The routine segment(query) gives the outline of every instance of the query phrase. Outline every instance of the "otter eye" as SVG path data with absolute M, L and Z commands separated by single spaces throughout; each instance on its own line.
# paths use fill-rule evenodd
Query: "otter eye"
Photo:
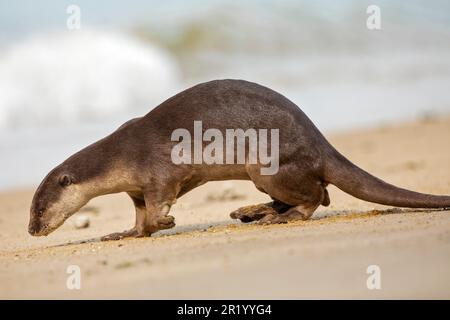
M 68 186 L 73 183 L 73 180 L 71 176 L 67 175 L 62 175 L 59 180 L 59 184 L 64 187 L 67 186 Z
M 37 213 L 38 217 L 42 217 L 44 213 L 44 209 L 39 209 Z

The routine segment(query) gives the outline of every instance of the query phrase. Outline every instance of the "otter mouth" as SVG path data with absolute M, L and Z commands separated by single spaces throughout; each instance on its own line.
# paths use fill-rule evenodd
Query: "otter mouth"
M 29 234 L 35 237 L 47 236 L 49 233 L 42 231 L 35 231 L 33 232 L 29 232 Z
M 38 219 L 33 219 L 29 224 L 28 228 L 28 232 L 30 235 L 35 237 L 46 236 L 48 235 L 57 229 L 62 225 L 63 225 L 66 220 L 76 212 L 80 209 L 78 207 L 76 210 L 72 210 L 63 214 L 57 215 L 53 214 L 53 219 L 47 223 L 43 223 Z
M 63 221 L 55 225 L 45 224 L 42 225 L 37 228 L 34 226 L 30 226 L 28 229 L 29 234 L 35 237 L 46 236 L 50 234 L 64 223 L 64 219 Z
M 29 234 L 36 237 L 45 236 L 46 236 L 51 233 L 54 229 L 50 229 L 48 224 L 45 224 L 38 229 L 30 228 L 28 230 Z

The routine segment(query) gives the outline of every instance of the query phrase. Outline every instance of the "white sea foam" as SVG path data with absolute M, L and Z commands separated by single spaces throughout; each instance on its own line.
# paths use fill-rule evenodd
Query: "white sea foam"
M 28 126 L 38 126 L 54 124 L 62 125 L 117 116 L 129 116 L 147 111 L 176 90 L 178 79 L 178 71 L 176 63 L 169 55 L 157 47 L 142 43 L 126 35 L 115 32 L 104 32 L 83 29 L 75 32 L 57 32 L 41 34 L 13 45 L 0 55 L 0 128 L 12 128 Z

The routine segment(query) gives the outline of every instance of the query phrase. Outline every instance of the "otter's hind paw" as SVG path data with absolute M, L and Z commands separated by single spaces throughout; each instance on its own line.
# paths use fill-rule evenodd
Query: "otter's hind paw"
M 268 215 L 274 215 L 278 214 L 276 210 L 271 206 L 271 202 L 267 204 L 263 204 L 253 205 L 242 207 L 230 213 L 230 217 L 234 219 L 238 219 L 242 222 L 247 223 L 259 220 L 263 218 Z

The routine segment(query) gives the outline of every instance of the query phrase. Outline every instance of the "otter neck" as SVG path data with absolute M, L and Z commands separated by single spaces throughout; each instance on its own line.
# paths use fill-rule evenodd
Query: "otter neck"
M 133 177 L 129 169 L 129 165 L 116 159 L 124 159 L 121 155 L 117 154 L 117 148 L 111 148 L 112 143 L 107 143 L 106 138 L 85 148 L 67 160 L 69 166 L 77 174 L 80 186 L 84 189 L 86 196 L 90 199 L 102 195 L 127 191 L 134 191 L 135 185 Z

